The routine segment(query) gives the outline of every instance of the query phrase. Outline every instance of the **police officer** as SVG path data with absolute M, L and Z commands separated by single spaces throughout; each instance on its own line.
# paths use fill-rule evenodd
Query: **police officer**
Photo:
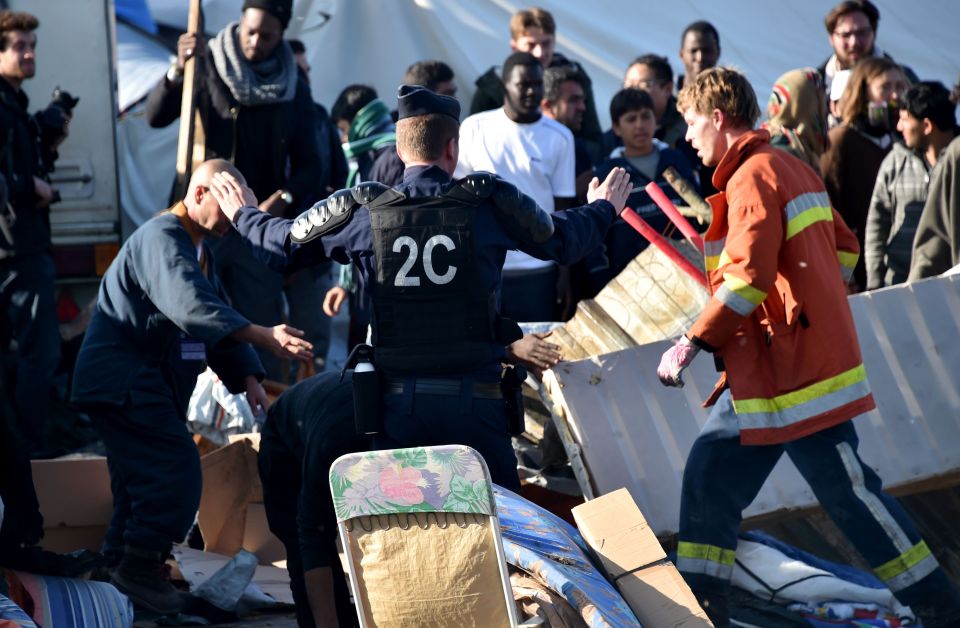
M 270 529 L 285 545 L 291 588 L 295 602 L 298 625 L 302 628 L 334 625 L 349 626 L 355 624 L 356 618 L 336 548 L 337 522 L 328 482 L 328 474 L 332 463 L 341 455 L 370 449 L 369 437 L 355 433 L 351 378 L 342 379 L 334 372 L 315 375 L 287 389 L 271 406 L 261 434 L 258 462 L 266 514 Z
M 486 172 L 455 181 L 450 180 L 458 159 L 460 105 L 454 98 L 438 95 L 425 88 L 401 85 L 398 98 L 397 150 L 406 167 L 402 184 L 395 189 L 373 182 L 338 192 L 293 221 L 272 217 L 243 202 L 244 188 L 225 173 L 215 176 L 211 188 L 239 232 L 255 246 L 257 256 L 277 270 L 308 265 L 327 259 L 356 264 L 373 297 L 373 342 L 376 367 L 383 375 L 383 425 L 373 444 L 378 448 L 459 443 L 469 445 L 481 452 L 496 483 L 517 491 L 519 484 L 499 379 L 506 346 L 521 337 L 517 324 L 499 316 L 498 297 L 503 263 L 507 250 L 518 249 L 540 258 L 570 265 L 598 246 L 629 195 L 629 178 L 621 168 L 613 171 L 602 184 L 594 178 L 589 188 L 589 204 L 550 215 L 511 185 Z

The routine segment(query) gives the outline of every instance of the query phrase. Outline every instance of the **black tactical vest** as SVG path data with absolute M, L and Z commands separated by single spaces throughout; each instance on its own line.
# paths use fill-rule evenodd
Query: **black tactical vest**
M 373 280 L 373 339 L 376 366 L 389 372 L 415 373 L 471 370 L 494 361 L 493 343 L 505 344 L 516 339 L 512 333 L 503 333 L 500 328 L 505 326 L 497 314 L 495 293 L 485 289 L 475 271 L 474 248 L 474 216 L 482 199 L 456 198 L 449 195 L 414 199 L 401 198 L 369 208 L 377 273 Z

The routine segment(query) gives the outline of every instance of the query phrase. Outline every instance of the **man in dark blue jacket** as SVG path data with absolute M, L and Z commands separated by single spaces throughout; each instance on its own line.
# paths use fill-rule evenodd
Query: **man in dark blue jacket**
M 518 325 L 500 316 L 498 298 L 505 252 L 517 248 L 535 256 L 569 265 L 597 246 L 623 205 L 629 191 L 628 177 L 622 169 L 614 170 L 603 183 L 592 181 L 586 206 L 548 214 L 511 185 L 485 172 L 452 182 L 451 177 L 459 156 L 459 102 L 417 86 L 400 86 L 397 149 L 406 166 L 403 183 L 395 189 L 373 183 L 338 192 L 294 221 L 271 218 L 242 201 L 242 187 L 228 176 L 216 176 L 212 186 L 225 212 L 262 260 L 278 270 L 313 264 L 329 258 L 357 266 L 372 295 L 374 359 L 384 378 L 384 424 L 373 445 L 378 448 L 460 443 L 475 447 L 486 460 L 494 481 L 515 491 L 519 486 L 500 378 L 507 345 L 522 337 Z
M 281 324 L 271 329 L 250 323 L 226 303 L 224 290 L 218 281 L 206 236 L 220 237 L 231 227 L 210 190 L 211 178 L 219 171 L 243 179 L 238 170 L 224 160 L 210 160 L 194 171 L 184 200 L 140 227 L 126 242 L 104 276 L 94 313 L 76 361 L 72 400 L 77 407 L 88 414 L 106 447 L 115 507 L 104 544 L 104 552 L 122 558 L 111 581 L 137 605 L 161 613 L 177 613 L 181 605 L 177 592 L 162 576 L 162 564 L 173 543 L 183 541 L 194 520 L 201 494 L 201 473 L 198 453 L 185 422 L 188 403 L 197 377 L 209 364 L 232 393 L 245 393 L 255 415 L 266 409 L 267 399 L 260 384 L 264 371 L 249 342 L 282 358 L 309 359 L 311 347 L 299 331 Z M 255 206 L 256 198 L 248 191 L 247 202 Z
M 180 117 L 183 88 L 183 68 L 188 58 L 197 57 L 197 109 L 204 121 L 204 159 L 228 159 L 244 176 L 263 210 L 291 218 L 321 199 L 323 168 L 318 142 L 317 117 L 309 86 L 301 77 L 290 46 L 282 37 L 292 17 L 292 0 L 244 0 L 240 20 L 227 25 L 209 42 L 196 33 L 184 33 L 178 40 L 176 61 L 147 97 L 144 116 L 152 127 L 166 127 Z M 214 242 L 221 279 L 234 307 L 249 321 L 271 327 L 283 319 L 283 277 L 258 264 L 234 233 Z M 282 363 L 267 351 L 257 351 L 270 379 L 282 380 L 285 373 Z

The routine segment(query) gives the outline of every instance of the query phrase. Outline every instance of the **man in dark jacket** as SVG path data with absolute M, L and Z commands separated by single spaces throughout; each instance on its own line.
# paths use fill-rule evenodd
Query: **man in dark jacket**
M 209 365 L 232 393 L 245 393 L 254 415 L 269 405 L 260 382 L 264 374 L 251 343 L 280 357 L 309 359 L 311 344 L 301 338 L 303 332 L 281 325 L 269 329 L 252 323 L 228 305 L 215 271 L 212 253 L 205 240 L 230 231 L 230 225 L 210 190 L 213 176 L 221 171 L 243 178 L 226 160 L 208 160 L 194 171 L 184 200 L 139 227 L 125 243 L 104 276 L 93 316 L 78 355 L 71 400 L 89 415 L 106 448 L 114 507 L 104 544 L 104 553 L 121 559 L 111 581 L 137 605 L 162 614 L 179 612 L 182 604 L 179 594 L 162 575 L 162 565 L 173 543 L 182 542 L 193 523 L 200 500 L 202 479 L 198 453 L 185 422 L 188 404 L 197 376 Z M 256 198 L 249 193 L 245 201 L 256 205 Z
M 65 120 L 54 142 L 41 142 L 36 130 L 42 114 L 33 119 L 28 112 L 28 98 L 20 86 L 34 75 L 37 19 L 30 14 L 1 11 L 0 16 L 0 169 L 6 190 L 0 206 L 0 337 L 17 340 L 17 366 L 14 402 L 20 431 L 27 441 L 27 452 L 42 448 L 44 425 L 47 413 L 46 403 L 59 359 L 60 346 L 54 300 L 54 268 L 50 253 L 49 206 L 56 198 L 54 189 L 42 178 L 44 169 L 52 167 L 52 163 L 44 164 L 40 154 L 55 155 L 55 145 L 66 136 Z
M 318 200 L 321 169 L 313 102 L 308 85 L 300 79 L 290 46 L 281 38 L 291 16 L 292 0 L 244 0 L 241 21 L 229 24 L 208 43 L 193 32 L 180 36 L 176 62 L 148 96 L 145 115 L 152 127 L 164 127 L 179 118 L 182 93 L 182 72 L 186 60 L 196 55 L 200 62 L 198 107 L 205 124 L 205 159 L 222 158 L 231 161 L 246 178 L 264 210 L 280 216 L 294 216 Z M 258 264 L 236 236 L 230 234 L 217 243 L 216 250 L 221 266 L 221 277 L 232 302 L 241 314 L 257 324 L 272 326 L 282 321 L 282 277 Z M 258 352 L 271 379 L 282 379 L 282 365 L 273 355 Z
M 555 51 L 556 23 L 551 13 L 539 7 L 520 10 L 512 16 L 510 22 L 511 39 L 510 46 L 514 52 L 528 52 L 537 58 L 545 69 L 550 68 L 568 66 L 578 71 L 582 77 L 586 107 L 581 128 L 574 136 L 586 140 L 593 161 L 599 160 L 603 133 L 598 117 L 590 79 L 580 64 Z M 471 103 L 470 115 L 498 108 L 503 105 L 504 91 L 500 73 L 496 67 L 492 67 L 474 82 L 477 88 Z

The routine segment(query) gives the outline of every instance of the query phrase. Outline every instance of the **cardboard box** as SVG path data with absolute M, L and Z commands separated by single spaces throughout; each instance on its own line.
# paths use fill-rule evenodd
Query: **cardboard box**
M 46 549 L 58 552 L 68 552 L 80 549 L 99 551 L 113 511 L 113 501 L 109 473 L 105 457 L 94 457 L 36 460 L 31 462 L 34 484 L 44 522 L 44 538 L 40 544 Z
M 629 605 L 645 628 L 704 628 L 712 625 L 691 591 L 675 567 L 667 558 L 659 542 L 627 490 L 623 488 L 575 507 L 572 513 L 583 536 L 598 557 L 609 578 L 614 582 Z
M 257 450 L 259 438 L 252 439 L 241 436 L 231 438 L 230 444 L 202 457 L 203 487 L 198 517 L 199 526 L 205 542 L 205 550 L 229 556 L 236 554 L 242 548 L 255 554 L 261 565 L 271 565 L 286 559 L 284 546 L 269 530 L 262 502 L 262 489 L 257 466 Z

